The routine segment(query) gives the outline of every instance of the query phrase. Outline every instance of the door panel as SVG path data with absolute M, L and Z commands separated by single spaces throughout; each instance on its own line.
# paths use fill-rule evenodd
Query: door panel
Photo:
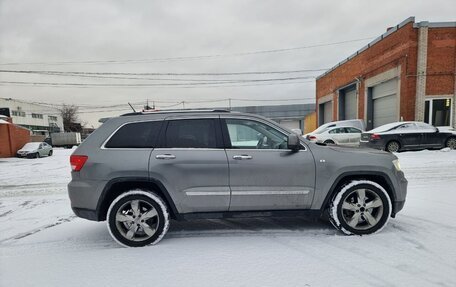
M 231 202 L 229 211 L 304 209 L 310 207 L 314 193 L 315 177 L 315 163 L 309 150 L 302 150 L 295 152 L 287 149 L 286 144 L 287 135 L 267 123 L 252 119 L 232 119 L 226 118 L 227 126 L 224 130 L 228 139 L 230 148 L 226 149 L 230 173 Z M 247 145 L 252 142 L 257 144 Z
M 155 178 L 161 180 L 169 192 L 175 203 L 179 205 L 178 210 L 183 213 L 196 212 L 227 211 L 229 206 L 230 196 L 230 192 L 228 178 L 228 165 L 226 155 L 223 149 L 174 148 L 157 148 L 152 151 L 150 158 L 150 166 L 149 173 L 151 178 Z
M 227 211 L 229 206 L 230 197 L 228 164 L 222 141 L 219 118 L 188 119 L 184 117 L 167 118 L 164 130 L 160 136 L 162 140 L 159 147 L 152 151 L 149 162 L 149 173 L 151 178 L 156 178 L 164 184 L 181 213 L 202 212 Z
M 413 123 L 406 123 L 394 129 L 398 135 L 399 140 L 401 141 L 402 147 L 416 147 L 420 146 L 421 143 L 423 138 L 423 134 L 421 130 Z
M 312 156 L 309 151 L 304 151 L 294 152 L 287 150 L 236 150 L 228 149 L 227 152 L 230 170 L 230 186 L 232 195 L 230 207 L 230 211 L 263 210 L 272 210 L 301 209 L 310 207 L 313 196 L 314 190 L 315 168 Z M 234 159 L 238 155 L 243 155 L 251 157 L 250 159 Z

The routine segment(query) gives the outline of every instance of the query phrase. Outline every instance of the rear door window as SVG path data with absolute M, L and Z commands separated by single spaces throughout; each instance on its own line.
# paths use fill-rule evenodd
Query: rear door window
M 142 122 L 130 123 L 123 126 L 113 135 L 105 145 L 106 148 L 151 148 L 155 147 L 160 129 L 162 125 L 162 121 L 151 121 L 147 122 Z
M 164 144 L 166 148 L 217 148 L 216 131 L 216 121 L 213 119 L 186 119 L 184 120 L 170 120 L 166 131 Z

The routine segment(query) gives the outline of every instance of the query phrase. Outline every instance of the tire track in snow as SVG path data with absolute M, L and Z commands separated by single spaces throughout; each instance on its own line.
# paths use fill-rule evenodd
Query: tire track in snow
M 70 222 L 76 218 L 76 216 L 75 215 L 64 218 L 59 218 L 56 222 L 39 227 L 26 232 L 20 233 L 5 239 L 1 240 L 0 239 L 0 243 L 9 242 L 7 241 L 15 240 L 19 240 L 45 230 L 59 225 L 65 223 Z

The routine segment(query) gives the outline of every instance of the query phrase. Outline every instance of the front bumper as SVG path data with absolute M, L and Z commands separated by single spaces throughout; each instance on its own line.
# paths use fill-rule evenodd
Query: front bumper
M 394 201 L 392 203 L 392 208 L 393 208 L 391 216 L 394 217 L 398 212 L 402 210 L 405 204 L 406 199 L 408 182 L 404 175 L 405 174 L 401 171 L 397 171 L 396 174 L 396 197 Z
M 81 218 L 87 219 L 93 221 L 99 221 L 96 210 L 93 210 L 81 208 L 72 207 L 72 209 L 75 215 Z

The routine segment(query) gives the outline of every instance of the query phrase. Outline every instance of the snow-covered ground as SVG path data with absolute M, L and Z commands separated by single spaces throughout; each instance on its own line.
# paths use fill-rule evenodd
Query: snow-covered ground
M 37 159 L 0 159 L 0 286 L 234 286 L 456 286 L 456 223 L 455 219 L 456 181 L 456 151 L 427 151 L 399 153 L 400 160 L 409 182 L 408 196 L 405 208 L 381 233 L 370 236 L 344 236 L 326 223 L 309 221 L 303 218 L 261 219 L 201 220 L 190 222 L 173 222 L 169 233 L 158 245 L 137 249 L 121 247 L 111 239 L 104 223 L 90 222 L 73 216 L 66 193 L 66 187 L 70 173 L 68 159 L 71 150 L 56 150 L 53 157 Z

